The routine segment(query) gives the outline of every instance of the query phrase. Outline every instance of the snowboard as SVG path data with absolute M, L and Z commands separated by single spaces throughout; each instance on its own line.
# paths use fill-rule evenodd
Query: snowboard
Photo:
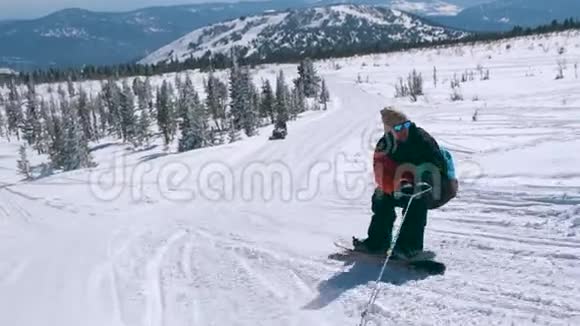
M 431 275 L 443 275 L 446 270 L 446 265 L 443 263 L 435 260 L 435 252 L 426 251 L 418 256 L 408 260 L 390 258 L 388 265 L 406 268 L 414 271 Z M 352 260 L 363 259 L 371 263 L 383 264 L 386 257 L 386 253 L 382 254 L 376 254 L 355 250 L 350 243 L 348 244 L 341 241 L 335 241 L 334 245 L 343 251 L 343 253 L 329 256 L 329 258 L 342 261 L 350 259 Z

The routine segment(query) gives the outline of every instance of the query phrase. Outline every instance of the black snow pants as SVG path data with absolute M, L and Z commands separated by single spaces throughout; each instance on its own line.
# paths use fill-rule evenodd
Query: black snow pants
M 388 249 L 392 240 L 392 233 L 394 222 L 396 218 L 395 207 L 404 206 L 391 195 L 386 194 L 378 188 L 372 196 L 372 208 L 373 216 L 368 231 L 367 246 L 372 250 L 384 250 Z M 408 210 L 404 224 L 402 226 L 398 240 L 395 246 L 395 250 L 407 251 L 410 250 L 423 250 L 424 242 L 424 233 L 427 222 L 427 215 L 428 209 L 427 204 L 424 200 L 416 199 L 411 204 Z M 405 214 L 406 205 L 403 212 Z

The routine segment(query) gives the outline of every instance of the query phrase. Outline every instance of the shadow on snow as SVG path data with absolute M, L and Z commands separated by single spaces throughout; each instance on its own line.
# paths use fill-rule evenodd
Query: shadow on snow
M 383 264 L 364 260 L 349 254 L 337 253 L 329 256 L 330 259 L 336 260 L 344 262 L 345 270 L 334 275 L 329 279 L 321 283 L 318 287 L 319 296 L 307 304 L 302 308 L 311 310 L 322 309 L 337 299 L 344 293 L 359 286 L 367 285 L 370 282 L 375 282 L 379 274 Z M 416 272 L 404 267 L 389 265 L 386 270 L 381 281 L 387 283 L 399 286 L 411 281 L 417 281 L 425 279 L 430 276 L 425 273 Z

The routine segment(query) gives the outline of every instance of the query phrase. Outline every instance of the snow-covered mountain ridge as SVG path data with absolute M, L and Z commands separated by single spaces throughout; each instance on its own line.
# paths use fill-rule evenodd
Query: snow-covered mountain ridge
M 174 60 L 181 61 L 206 55 L 220 53 L 226 54 L 235 48 L 239 50 L 241 56 L 265 59 L 275 56 L 310 54 L 328 51 L 338 48 L 351 48 L 356 49 L 369 48 L 378 44 L 412 43 L 433 41 L 464 37 L 466 33 L 443 27 L 434 25 L 414 15 L 380 6 L 352 5 L 335 5 L 329 6 L 268 13 L 232 20 L 198 29 L 167 45 L 143 59 L 141 63 L 149 64 Z

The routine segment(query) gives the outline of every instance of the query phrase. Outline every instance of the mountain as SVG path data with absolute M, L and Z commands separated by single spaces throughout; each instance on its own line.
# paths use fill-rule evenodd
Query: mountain
M 479 3 L 486 0 L 270 0 L 262 1 L 231 3 L 218 3 L 154 7 L 121 13 L 96 12 L 79 9 L 66 9 L 38 19 L 13 21 L 7 20 L 0 21 L 0 65 L 22 70 L 41 68 L 125 63 L 144 57 L 149 53 L 197 28 L 244 16 L 260 14 L 268 10 L 281 10 L 302 8 L 326 5 L 343 2 L 362 4 L 389 6 L 421 15 L 443 15 L 456 14 L 468 3 Z
M 248 58 L 267 59 L 273 56 L 291 56 L 332 51 L 340 48 L 361 49 L 397 43 L 411 43 L 464 37 L 466 33 L 439 26 L 436 26 L 417 16 L 379 6 L 351 5 L 334 5 L 332 6 L 300 9 L 268 13 L 232 20 L 198 29 L 167 45 L 143 59 L 139 63 L 148 64 L 166 62 L 173 60 L 182 61 L 192 57 L 197 58 L 212 53 L 227 53 L 234 48 L 239 49 L 242 56 Z
M 545 24 L 549 24 L 553 19 L 562 20 L 572 17 L 580 20 L 580 1 L 576 0 L 499 0 L 492 2 L 469 7 L 463 10 L 455 16 L 441 16 L 429 17 L 433 20 L 445 25 L 457 28 L 475 31 L 493 31 L 508 30 L 517 25 L 525 27 L 532 27 Z
M 69 9 L 60 11 L 48 16 L 32 20 L 11 21 L 0 23 L 0 65 L 22 70 L 43 67 L 81 66 L 87 64 L 108 64 L 128 62 L 145 56 L 148 52 L 182 36 L 193 29 L 229 19 L 273 9 L 285 9 L 287 4 L 282 1 L 265 2 L 219 3 L 148 8 L 124 13 L 115 13 L 95 12 L 79 9 Z

